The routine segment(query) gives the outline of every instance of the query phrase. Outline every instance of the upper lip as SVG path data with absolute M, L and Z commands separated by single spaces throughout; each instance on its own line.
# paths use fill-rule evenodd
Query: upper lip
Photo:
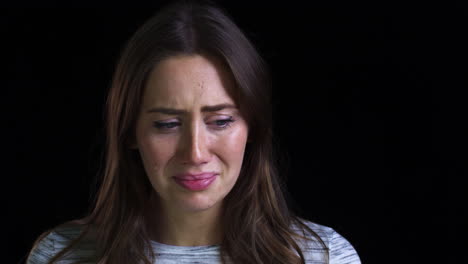
M 179 179 L 190 180 L 198 180 L 210 178 L 217 174 L 219 174 L 215 172 L 204 172 L 196 174 L 190 173 L 184 173 L 176 175 L 174 177 Z

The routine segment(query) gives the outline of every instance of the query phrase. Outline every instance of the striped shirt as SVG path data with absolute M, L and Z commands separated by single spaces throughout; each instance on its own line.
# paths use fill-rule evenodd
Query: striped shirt
M 152 249 L 156 256 L 155 262 L 159 264 L 194 263 L 199 263 L 214 264 L 221 263 L 220 248 L 218 245 L 205 246 L 178 246 L 163 244 L 155 241 L 151 241 Z M 329 264 L 361 264 L 359 257 L 353 246 L 346 239 L 331 228 L 307 221 L 303 221 L 321 237 L 329 249 Z M 52 257 L 69 244 L 71 240 L 79 235 L 81 231 L 81 227 L 61 227 L 54 230 L 40 241 L 36 247 L 32 250 L 27 260 L 26 264 L 38 264 L 47 263 Z M 324 249 L 315 242 L 311 241 L 309 242 L 299 242 L 307 264 L 326 264 L 324 257 Z M 70 264 L 78 261 L 83 258 L 88 258 L 94 254 L 94 249 L 91 243 L 84 243 L 75 249 L 62 260 L 56 263 L 65 264 Z M 298 232 L 297 228 L 293 229 Z

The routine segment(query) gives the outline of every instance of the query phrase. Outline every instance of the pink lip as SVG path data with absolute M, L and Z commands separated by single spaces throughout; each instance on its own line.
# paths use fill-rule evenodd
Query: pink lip
M 200 174 L 184 174 L 178 175 L 173 177 L 176 183 L 189 190 L 196 191 L 204 190 L 210 186 L 212 182 L 216 179 L 217 173 L 204 173 Z

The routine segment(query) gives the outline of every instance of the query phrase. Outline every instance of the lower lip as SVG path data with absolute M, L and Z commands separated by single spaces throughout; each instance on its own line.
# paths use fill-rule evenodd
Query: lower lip
M 212 176 L 212 177 L 204 179 L 196 180 L 185 180 L 177 178 L 174 178 L 175 182 L 187 189 L 193 191 L 200 191 L 208 188 L 211 184 L 216 179 L 217 175 L 216 174 Z

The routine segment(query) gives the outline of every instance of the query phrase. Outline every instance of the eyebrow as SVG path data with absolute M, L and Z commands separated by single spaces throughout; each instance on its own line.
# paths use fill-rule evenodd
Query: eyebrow
M 152 108 L 148 110 L 147 109 L 147 113 L 161 113 L 169 115 L 179 115 L 188 113 L 188 111 L 179 109 L 168 108 L 162 107 L 155 107 L 157 108 Z M 230 104 L 217 104 L 219 105 L 207 106 L 203 106 L 201 109 L 202 112 L 213 112 L 229 108 L 237 109 L 236 105 Z

